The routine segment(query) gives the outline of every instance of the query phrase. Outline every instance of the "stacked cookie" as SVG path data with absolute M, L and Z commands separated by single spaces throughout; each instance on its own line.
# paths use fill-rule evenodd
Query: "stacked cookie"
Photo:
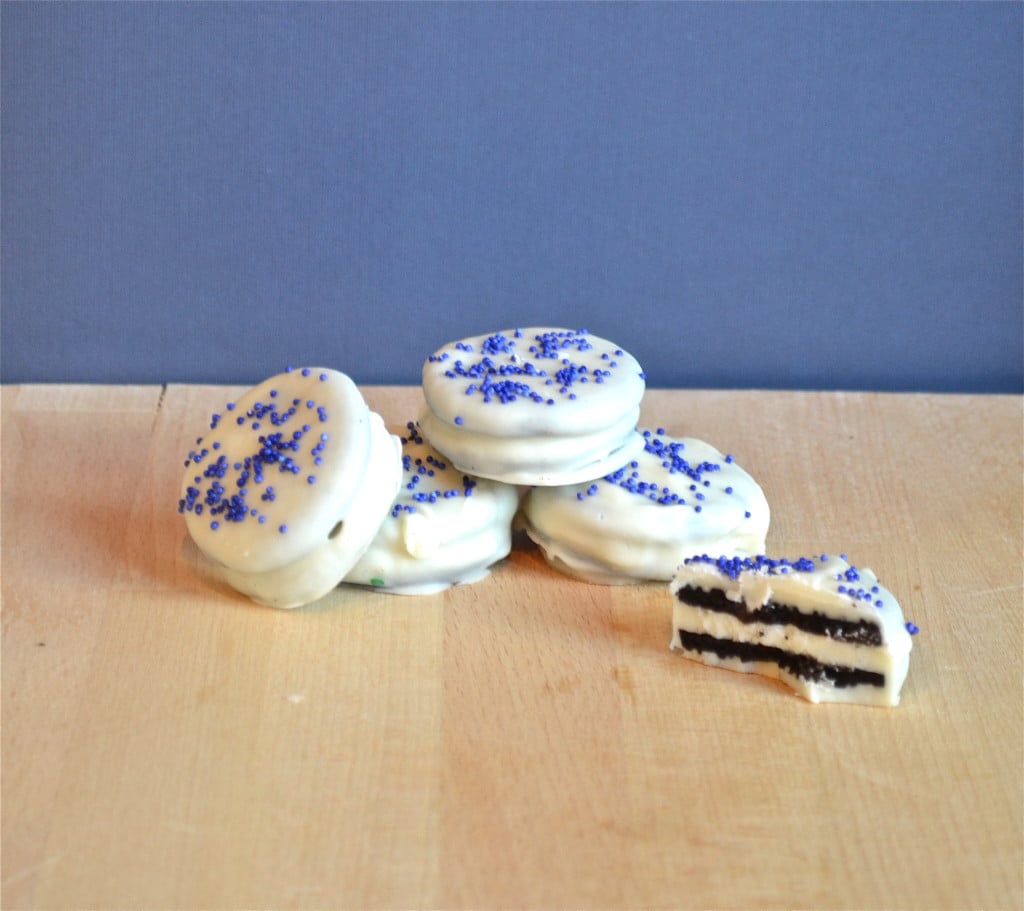
M 422 437 L 416 422 L 409 422 L 401 439 L 402 484 L 388 516 L 381 525 L 370 547 L 344 578 L 347 583 L 370 586 L 381 591 L 402 594 L 430 594 L 454 585 L 475 582 L 487 575 L 491 566 L 508 555 L 512 545 L 511 526 L 520 499 L 515 486 L 463 473 Z
M 759 486 L 732 459 L 699 440 L 669 438 L 662 429 L 653 433 L 636 429 L 646 378 L 637 360 L 614 343 L 584 331 L 531 327 L 464 339 L 442 347 L 429 358 L 423 370 L 424 409 L 420 422 L 425 434 L 465 472 L 527 487 L 521 509 L 522 524 L 553 567 L 586 581 L 610 584 L 670 580 L 682 557 L 708 548 L 720 552 L 760 553 L 769 523 L 769 507 Z
M 219 578 L 256 601 L 280 608 L 296 607 L 318 599 L 335 587 L 370 545 L 397 492 L 401 476 L 398 440 L 387 432 L 381 417 L 370 411 L 351 378 L 327 368 L 303 368 L 272 377 L 210 417 L 209 425 L 187 456 L 178 507 L 197 546 Z
M 464 472 L 524 486 L 570 484 L 601 477 L 628 462 L 644 445 L 636 429 L 646 378 L 636 359 L 612 343 L 583 331 L 530 327 L 468 338 L 444 346 L 429 357 L 423 368 L 424 409 L 419 421 L 425 435 Z
M 732 627 L 752 629 L 743 612 L 717 610 L 677 594 L 694 588 L 685 580 L 694 560 L 753 560 L 754 571 L 763 570 L 770 511 L 762 489 L 731 456 L 700 440 L 637 427 L 646 378 L 638 360 L 614 343 L 583 330 L 536 327 L 469 337 L 443 345 L 423 363 L 423 411 L 401 429 L 387 429 L 346 375 L 324 368 L 292 369 L 261 384 L 214 416 L 189 455 L 178 504 L 194 542 L 219 578 L 256 601 L 284 609 L 310 603 L 342 583 L 402 594 L 426 594 L 479 580 L 511 551 L 513 523 L 518 520 L 552 567 L 572 577 L 601 584 L 671 582 L 677 600 L 674 647 L 699 660 L 778 676 L 814 700 L 879 701 L 893 704 L 903 677 L 890 672 L 879 699 L 875 690 L 846 690 L 815 663 L 815 672 L 827 682 L 810 688 L 793 682 L 802 675 L 784 649 L 754 651 L 733 628 L 732 644 L 720 644 L 714 632 L 727 614 Z M 854 645 L 843 653 L 879 664 L 878 652 L 900 654 L 906 643 L 887 619 L 870 655 Z M 816 611 L 814 597 L 789 606 L 797 614 Z

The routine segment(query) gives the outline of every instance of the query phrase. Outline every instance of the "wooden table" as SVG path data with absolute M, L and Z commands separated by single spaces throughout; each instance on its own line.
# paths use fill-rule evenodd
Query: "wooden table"
M 734 455 L 761 482 L 774 512 L 768 547 L 776 555 L 847 551 L 853 562 L 874 568 L 920 627 L 900 708 L 807 704 L 779 683 L 702 666 L 668 652 L 671 602 L 665 586 L 594 587 L 559 576 L 523 541 L 486 581 L 422 599 L 340 589 L 306 610 L 277 612 L 203 583 L 175 507 L 184 454 L 210 413 L 241 390 L 184 385 L 161 387 L 20 386 L 3 388 L 3 894 L 4 909 L 25 908 L 949 908 L 1022 908 L 1022 400 L 1018 397 L 649 390 L 642 423 L 705 439 Z M 391 424 L 414 418 L 421 395 L 415 388 L 370 387 L 364 395 Z

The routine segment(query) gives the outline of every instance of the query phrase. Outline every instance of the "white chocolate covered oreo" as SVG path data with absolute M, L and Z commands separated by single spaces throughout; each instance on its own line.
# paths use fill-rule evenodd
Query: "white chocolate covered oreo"
M 511 525 L 520 497 L 515 487 L 494 481 L 471 477 L 458 470 L 420 435 L 418 427 L 410 421 L 402 438 L 403 482 L 388 518 L 383 523 L 370 547 L 348 574 L 344 581 L 398 594 L 428 594 L 484 578 L 492 565 L 507 556 L 511 549 Z
M 636 359 L 613 343 L 582 330 L 525 328 L 472 337 L 447 344 L 430 356 L 423 368 L 423 391 L 426 404 L 419 421 L 424 436 L 463 473 L 519 485 L 565 485 L 598 478 L 628 462 L 644 445 L 635 429 L 646 379 Z
M 699 439 L 668 437 L 660 430 L 643 432 L 644 448 L 628 463 L 596 481 L 559 487 L 536 487 L 525 496 L 521 509 L 527 534 L 538 544 L 550 565 L 567 574 L 593 583 L 616 584 L 670 580 L 685 556 L 702 552 L 752 554 L 763 552 L 770 518 L 769 505 L 758 483 L 731 458 Z
M 346 375 L 323 367 L 288 371 L 265 381 L 212 417 L 208 429 L 188 454 L 179 505 L 190 535 L 221 579 L 256 601 L 283 609 L 313 602 L 337 586 L 372 541 L 397 492 L 402 474 L 398 439 L 388 433 L 380 417 L 369 410 L 354 383 Z
M 822 556 L 792 560 L 766 557 L 697 556 L 686 559 L 669 586 L 673 596 L 673 628 L 671 648 L 692 659 L 716 666 L 778 678 L 811 702 L 837 702 L 896 706 L 908 670 L 914 624 L 907 624 L 895 596 L 880 584 L 872 570 L 850 565 L 844 557 Z

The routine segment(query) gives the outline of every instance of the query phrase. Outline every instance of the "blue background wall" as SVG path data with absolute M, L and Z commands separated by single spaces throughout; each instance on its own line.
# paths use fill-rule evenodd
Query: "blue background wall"
M 1022 391 L 1022 9 L 1021 3 L 585 4 L 55 4 L 6 2 L 2 9 L 2 381 L 254 382 L 290 363 L 334 365 L 362 383 L 417 383 L 422 360 L 445 340 L 519 324 L 583 326 L 630 349 L 646 368 L 650 385 Z

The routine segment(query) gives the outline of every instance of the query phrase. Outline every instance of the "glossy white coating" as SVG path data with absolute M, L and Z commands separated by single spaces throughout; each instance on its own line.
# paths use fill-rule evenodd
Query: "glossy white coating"
M 401 438 L 403 473 L 398 495 L 368 550 L 347 574 L 344 582 L 370 586 L 378 590 L 401 594 L 428 594 L 484 578 L 493 564 L 507 556 L 511 549 L 511 524 L 520 498 L 515 486 L 465 475 L 422 437 L 415 425 L 406 426 Z
M 429 357 L 422 369 L 425 408 L 419 419 L 424 435 L 460 469 L 484 477 L 516 484 L 564 484 L 601 476 L 639 447 L 634 433 L 645 382 L 639 363 L 614 343 L 581 330 L 533 327 L 470 337 L 445 345 Z
M 899 602 L 870 569 L 852 566 L 842 557 L 823 555 L 782 564 L 762 558 L 754 558 L 763 565 L 747 567 L 738 559 L 723 569 L 714 559 L 701 556 L 684 561 L 669 586 L 673 599 L 673 630 L 670 648 L 703 663 L 780 679 L 811 702 L 841 702 L 893 706 L 899 703 L 901 689 L 907 674 L 912 643 Z M 691 605 L 679 600 L 678 591 L 688 586 L 708 591 L 719 590 L 730 600 L 754 610 L 771 601 L 809 614 L 849 621 L 865 621 L 878 627 L 881 641 L 877 645 L 845 641 L 800 629 L 789 623 L 743 622 L 730 614 Z M 884 674 L 884 685 L 834 686 L 826 680 L 816 681 L 791 673 L 771 661 L 743 661 L 733 657 L 722 658 L 709 651 L 689 651 L 682 646 L 679 630 L 710 635 L 724 641 L 750 643 L 781 649 L 790 654 L 808 656 L 824 664 Z
M 328 368 L 302 368 L 269 378 L 214 415 L 187 458 L 179 503 L 191 538 L 224 580 L 256 600 L 288 608 L 316 599 L 336 585 L 370 542 L 398 488 L 400 468 L 397 440 L 390 437 L 378 416 L 370 412 L 356 386 L 346 375 Z
M 645 447 L 628 463 L 600 480 L 565 486 L 532 488 L 521 506 L 527 533 L 537 543 L 552 566 L 575 577 L 602 585 L 671 580 L 684 556 L 703 552 L 753 554 L 763 552 L 770 519 L 769 505 L 759 485 L 735 461 L 704 441 L 644 431 Z

